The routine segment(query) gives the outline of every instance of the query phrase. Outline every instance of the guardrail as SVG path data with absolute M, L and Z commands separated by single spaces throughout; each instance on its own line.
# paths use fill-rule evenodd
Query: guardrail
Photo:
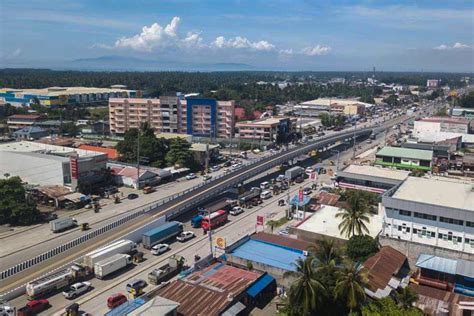
M 245 167 L 249 167 L 258 163 L 263 163 L 261 167 L 257 168 L 251 173 L 244 173 L 232 181 L 217 187 L 212 191 L 200 196 L 183 205 L 164 214 L 168 220 L 177 217 L 190 208 L 223 192 L 237 184 L 250 178 L 262 172 L 314 149 L 318 149 L 326 146 L 338 140 L 346 137 L 359 136 L 363 134 L 367 134 L 372 129 L 368 128 L 364 129 L 348 132 L 342 134 L 325 137 L 307 144 L 297 146 L 297 148 L 288 149 L 281 152 L 277 152 L 269 156 L 256 159 L 251 161 L 232 171 L 226 172 L 172 196 L 164 198 L 155 203 L 151 203 L 142 207 L 136 212 L 126 215 L 112 222 L 61 245 L 5 270 L 0 273 L 0 280 L 4 280 L 14 275 L 62 253 L 80 245 L 136 218 L 143 215 L 154 211 L 165 204 L 173 202 L 187 194 L 205 186 L 210 185 L 217 180 L 225 177 L 229 177 L 235 173 L 240 171 Z M 277 159 L 273 157 L 279 154 L 282 156 Z

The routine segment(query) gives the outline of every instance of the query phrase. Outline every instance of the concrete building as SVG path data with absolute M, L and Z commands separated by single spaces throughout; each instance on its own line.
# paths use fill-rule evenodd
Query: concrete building
M 9 129 L 11 130 L 15 130 L 34 125 L 35 124 L 42 121 L 46 120 L 46 116 L 42 114 L 14 114 L 16 115 L 12 115 L 7 118 L 7 124 Z
M 35 126 L 28 126 L 30 127 L 25 127 L 12 133 L 12 135 L 15 139 L 20 140 L 20 139 L 27 140 L 34 140 L 39 139 L 43 137 L 45 137 L 49 135 L 48 131 L 42 128 Z
M 208 144 L 198 143 L 192 143 L 190 150 L 192 151 L 195 157 L 196 161 L 197 161 L 202 165 L 206 164 L 205 163 L 207 157 L 210 161 L 218 157 L 219 155 L 219 145 Z
M 292 118 L 286 117 L 274 116 L 274 117 L 262 119 L 260 120 L 239 122 L 235 125 L 238 132 L 238 136 L 240 139 L 255 140 L 259 140 L 267 142 L 273 142 L 278 140 L 279 136 L 284 137 L 296 131 L 296 124 L 297 118 Z
M 474 254 L 474 193 L 472 184 L 445 178 L 425 178 L 409 177 L 397 188 L 383 196 L 381 206 L 384 217 L 383 235 L 388 238 L 432 246 L 436 248 L 444 248 L 460 252 Z
M 338 114 L 342 114 L 350 116 L 359 115 L 361 116 L 364 115 L 366 108 L 369 108 L 373 106 L 372 104 L 361 102 L 357 100 L 346 99 L 328 98 L 322 98 L 304 102 L 297 105 L 293 106 L 293 110 L 295 113 L 295 115 L 302 116 L 316 117 L 323 113 Z
M 427 118 L 414 122 L 414 127 L 412 137 L 416 139 L 420 142 L 438 142 L 458 137 L 462 137 L 462 142 L 465 144 L 474 144 L 474 134 L 469 134 L 469 120 L 463 118 L 451 117 L 436 117 L 432 118 Z
M 38 89 L 20 89 L 0 88 L 0 97 L 5 103 L 9 103 L 15 106 L 21 106 L 26 105 L 28 106 L 32 103 L 38 102 L 42 105 L 54 108 L 69 105 L 76 105 L 80 104 L 91 105 L 107 102 L 109 98 L 116 97 L 137 97 L 141 96 L 140 91 L 132 90 L 127 90 L 121 87 L 102 88 L 84 87 L 48 87 L 50 88 Z
M 453 108 L 452 110 L 451 108 L 451 113 L 450 113 L 452 117 L 462 117 L 470 120 L 474 119 L 474 109 L 472 108 Z
M 433 157 L 433 151 L 398 147 L 392 147 L 386 146 L 381 149 L 376 153 L 376 157 L 375 164 L 382 166 L 392 167 L 409 170 L 416 169 L 416 170 L 429 171 L 431 170 Z
M 433 79 L 428 79 L 426 84 L 427 88 L 431 88 L 433 89 L 437 88 L 439 84 L 439 80 Z
M 354 189 L 367 191 L 381 194 L 404 181 L 408 176 L 410 171 L 392 169 L 373 166 L 359 165 L 349 165 L 347 168 L 337 173 L 337 182 L 339 187 L 346 189 Z
M 234 127 L 234 101 L 218 101 L 214 99 L 194 98 L 181 100 L 180 98 L 172 96 L 163 96 L 158 99 L 118 98 L 113 98 L 109 100 L 109 110 L 110 132 L 114 134 L 123 134 L 131 128 L 137 128 L 144 123 L 148 123 L 158 133 L 172 133 L 187 134 L 199 137 L 226 138 L 230 138 Z

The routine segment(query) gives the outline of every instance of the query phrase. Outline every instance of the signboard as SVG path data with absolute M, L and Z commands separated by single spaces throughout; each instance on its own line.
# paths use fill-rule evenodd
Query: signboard
M 216 249 L 217 248 L 223 250 L 225 250 L 226 246 L 226 239 L 223 237 L 221 237 L 217 236 L 214 241 Z
M 303 202 L 304 196 L 303 190 L 300 189 L 298 194 L 298 198 L 300 203 Z
M 76 158 L 72 158 L 70 159 L 71 171 L 71 177 L 74 179 L 78 179 L 78 160 Z
M 264 224 L 264 216 L 259 216 L 261 215 L 257 216 L 257 225 L 259 225 L 263 226 Z
M 311 180 L 315 180 L 317 177 L 317 176 L 316 172 L 311 172 L 310 180 L 311 178 Z

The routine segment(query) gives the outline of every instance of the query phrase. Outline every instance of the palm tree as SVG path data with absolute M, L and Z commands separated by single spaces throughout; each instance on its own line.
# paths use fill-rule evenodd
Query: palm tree
M 321 266 L 336 265 L 341 261 L 341 255 L 339 249 L 336 245 L 334 239 L 326 238 L 317 241 L 317 248 L 312 248 L 310 251 L 314 253 L 314 255 L 319 262 Z
M 396 300 L 399 306 L 403 308 L 404 309 L 408 309 L 412 308 L 414 303 L 418 300 L 418 295 L 411 288 L 407 286 L 408 287 L 402 288 L 397 290 L 396 295 Z
M 349 238 L 355 235 L 361 235 L 365 233 L 368 235 L 369 231 L 366 224 L 370 222 L 370 219 L 368 215 L 369 211 L 368 210 L 369 207 L 366 199 L 363 195 L 356 191 L 349 191 L 347 201 L 348 207 L 342 211 L 336 214 L 336 217 L 342 218 L 342 220 L 338 227 L 341 233 L 342 234 Z
M 336 285 L 334 289 L 335 297 L 345 302 L 351 313 L 355 309 L 366 299 L 364 288 L 367 282 L 366 272 L 359 267 L 355 264 L 349 261 L 347 261 L 342 269 L 338 270 L 336 273 L 337 280 Z
M 316 276 L 317 260 L 311 255 L 303 259 L 299 258 L 294 264 L 297 270 L 293 271 L 289 271 L 284 274 L 284 277 L 293 277 L 296 279 L 292 284 L 288 292 L 289 302 L 290 306 L 299 306 L 302 315 L 310 315 L 313 310 L 321 303 L 322 298 L 326 296 L 326 290 L 319 280 L 317 280 Z

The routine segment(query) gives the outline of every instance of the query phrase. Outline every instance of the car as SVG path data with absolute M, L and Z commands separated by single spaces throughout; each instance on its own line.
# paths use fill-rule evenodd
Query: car
M 203 181 L 208 181 L 212 179 L 212 176 L 208 175 L 205 175 L 202 177 Z
M 52 306 L 51 305 L 47 299 L 39 299 L 37 300 L 33 300 L 28 302 L 25 307 L 26 307 L 27 310 L 32 312 L 33 314 L 37 314 L 47 309 Z
M 167 244 L 161 243 L 163 244 L 158 244 L 153 246 L 151 249 L 151 254 L 155 255 L 159 255 L 169 250 L 170 248 L 171 247 Z
M 79 282 L 70 286 L 69 290 L 63 291 L 63 293 L 64 297 L 68 299 L 73 299 L 82 294 L 90 290 L 91 288 L 91 283 L 89 282 Z
M 315 171 L 313 167 L 308 167 L 305 169 L 305 173 L 309 175 Z
M 233 164 L 232 163 L 231 161 L 227 161 L 222 165 L 225 167 L 229 167 Z
M 240 163 L 236 163 L 231 165 L 231 169 L 236 170 L 234 169 L 238 169 L 241 165 Z
M 303 194 L 306 195 L 308 195 L 312 193 L 312 189 L 309 187 L 305 187 L 303 190 Z
M 131 281 L 126 285 L 126 291 L 130 293 L 132 293 L 132 289 L 133 290 L 136 292 L 144 288 L 148 285 L 146 281 L 142 279 L 135 279 Z
M 237 207 L 233 207 L 230 211 L 229 214 L 233 215 L 234 216 L 238 215 L 244 212 L 244 209 L 242 207 L 236 206 Z
M 108 297 L 107 302 L 108 309 L 109 308 L 111 309 L 115 308 L 124 303 L 128 300 L 126 296 L 125 295 L 121 293 L 116 293 L 118 294 L 114 294 Z
M 186 175 L 186 179 L 189 180 L 191 180 L 197 178 L 197 175 L 194 173 L 188 173 L 190 174 Z
M 210 171 L 212 172 L 216 172 L 216 171 L 220 170 L 220 166 L 218 165 L 210 167 Z
M 130 193 L 130 195 L 129 193 L 127 197 L 130 201 L 131 200 L 135 199 L 139 197 L 138 194 L 132 193 Z
M 179 241 L 182 242 L 184 242 L 195 237 L 195 236 L 194 232 L 190 231 L 185 231 L 181 233 L 175 238 Z
M 260 189 L 263 190 L 270 188 L 270 183 L 266 181 L 264 183 L 263 181 L 260 185 Z
M 285 180 L 286 179 L 285 175 L 281 174 L 280 175 L 279 174 L 275 180 L 277 182 L 281 182 Z

